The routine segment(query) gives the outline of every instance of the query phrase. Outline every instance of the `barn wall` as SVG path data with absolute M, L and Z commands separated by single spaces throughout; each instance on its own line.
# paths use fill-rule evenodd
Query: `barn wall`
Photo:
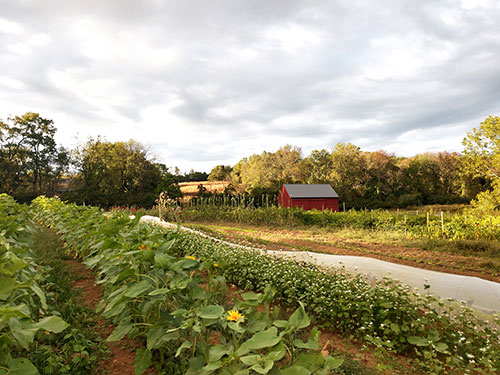
M 292 202 L 289 195 L 284 186 L 282 186 L 281 190 L 278 196 L 278 207 L 290 207 L 292 206 Z
M 301 199 L 295 198 L 297 199 L 292 199 L 291 206 L 294 207 L 302 208 L 305 210 L 310 210 L 314 208 L 320 210 L 329 210 L 334 212 L 338 212 L 339 206 L 339 198 L 313 198 Z

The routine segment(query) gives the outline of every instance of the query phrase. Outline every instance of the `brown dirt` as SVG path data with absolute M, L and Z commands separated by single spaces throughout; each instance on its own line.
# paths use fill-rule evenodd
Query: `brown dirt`
M 265 242 L 265 248 L 272 250 L 304 250 L 341 255 L 350 255 L 370 257 L 394 263 L 442 272 L 476 277 L 500 283 L 500 275 L 492 273 L 484 268 L 485 258 L 461 255 L 447 252 L 441 252 L 390 244 L 370 243 L 359 241 L 338 238 L 333 234 L 319 234 L 306 230 L 287 230 L 262 227 L 253 227 L 242 225 L 230 224 L 226 227 L 210 225 L 210 229 L 230 240 L 246 240 L 256 244 L 261 244 Z M 258 229 L 250 233 L 241 231 L 241 229 L 249 229 Z
M 135 340 L 125 338 L 119 341 L 107 343 L 110 352 L 110 356 L 106 360 L 102 362 L 98 368 L 94 369 L 95 374 L 122 375 L 134 375 L 135 353 L 142 345 Z M 66 263 L 71 269 L 72 273 L 76 276 L 76 280 L 72 282 L 73 287 L 82 291 L 82 303 L 86 306 L 95 309 L 103 295 L 102 288 L 94 283 L 94 276 L 90 270 L 86 269 L 84 265 L 75 260 L 67 260 Z M 97 322 L 94 328 L 101 338 L 106 339 L 116 327 L 109 323 L 101 317 Z

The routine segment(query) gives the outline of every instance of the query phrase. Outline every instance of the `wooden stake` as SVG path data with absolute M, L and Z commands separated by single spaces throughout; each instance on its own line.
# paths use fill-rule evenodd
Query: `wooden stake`
M 443 211 L 440 212 L 441 218 L 441 222 L 442 232 L 443 237 L 444 235 L 444 216 Z
M 343 212 L 345 212 L 346 211 L 345 202 L 343 202 Z
M 430 224 L 430 214 L 431 213 L 427 212 L 427 228 L 429 228 Z

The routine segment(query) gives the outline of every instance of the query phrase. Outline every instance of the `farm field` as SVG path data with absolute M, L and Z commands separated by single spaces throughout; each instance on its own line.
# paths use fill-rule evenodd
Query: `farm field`
M 271 250 L 301 250 L 341 255 L 351 255 L 371 257 L 396 263 L 443 272 L 479 277 L 488 280 L 500 282 L 500 245 L 497 243 L 477 241 L 452 241 L 421 238 L 411 238 L 395 231 L 374 231 L 362 229 L 347 229 L 312 227 L 302 227 L 290 229 L 232 223 L 225 223 L 221 224 L 211 223 L 188 222 L 183 225 L 232 241 L 245 241 L 254 246 L 262 246 Z M 483 245 L 487 250 L 481 249 Z
M 478 318 L 468 309 L 444 304 L 430 296 L 416 294 L 407 288 L 387 280 L 373 285 L 356 276 L 322 271 L 314 266 L 288 260 L 278 260 L 255 251 L 238 249 L 193 234 L 158 228 L 130 219 L 125 212 L 106 213 L 97 208 L 66 204 L 56 199 L 38 198 L 29 207 L 17 205 L 2 195 L 4 217 L 25 217 L 35 226 L 49 227 L 54 243 L 61 240 L 59 248 L 71 257 L 64 260 L 74 278 L 69 285 L 84 292 L 78 303 L 90 321 L 47 300 L 47 307 L 42 306 L 34 316 L 19 316 L 19 325 L 9 322 L 10 317 L 2 312 L 2 333 L 18 346 L 4 346 L 0 365 L 3 374 L 16 373 L 13 367 L 30 360 L 30 373 L 62 373 L 63 363 L 71 369 L 72 364 L 63 361 L 41 365 L 27 357 L 47 339 L 56 349 L 61 343 L 79 349 L 73 329 L 80 324 L 92 328 L 85 355 L 76 351 L 69 357 L 75 361 L 91 359 L 78 373 L 104 372 L 126 374 L 158 373 L 177 374 L 367 374 L 498 374 L 500 346 L 498 339 L 498 320 L 485 321 Z M 21 275 L 37 281 L 47 297 L 54 298 L 58 280 L 49 285 L 37 273 L 37 264 L 45 264 L 43 253 L 24 259 L 29 268 L 33 264 L 35 273 Z M 22 299 L 3 281 L 2 297 L 5 305 L 15 310 Z M 19 328 L 37 328 L 27 341 L 20 340 Z M 125 366 L 111 367 L 117 360 Z M 27 247 L 35 247 L 33 242 L 24 241 Z

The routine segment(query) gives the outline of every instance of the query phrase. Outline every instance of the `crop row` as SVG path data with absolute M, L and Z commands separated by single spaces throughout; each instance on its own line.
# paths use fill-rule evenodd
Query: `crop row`
M 232 366 L 245 371 L 255 366 L 261 371 L 280 371 L 270 361 L 277 346 L 257 349 L 246 358 L 238 350 L 238 343 L 262 333 L 276 337 L 268 331 L 274 327 L 281 331 L 274 333 L 284 340 L 283 344 L 296 350 L 316 347 L 314 343 L 305 344 L 304 337 L 291 340 L 286 333 L 289 329 L 275 314 L 263 315 L 254 309 L 256 302 L 268 302 L 273 295 L 275 303 L 298 309 L 293 315 L 305 316 L 302 305 L 321 322 L 332 329 L 355 335 L 385 350 L 418 356 L 423 369 L 433 374 L 444 373 L 449 370 L 464 373 L 478 371 L 485 374 L 496 374 L 500 364 L 499 333 L 495 325 L 476 318 L 469 308 L 457 309 L 432 297 L 415 294 L 409 288 L 390 281 L 370 285 L 361 277 L 352 277 L 342 273 L 327 273 L 313 266 L 267 256 L 257 251 L 239 249 L 192 234 L 137 225 L 138 217 L 133 221 L 119 211 L 108 218 L 99 209 L 65 204 L 53 199 L 39 198 L 34 202 L 39 218 L 59 232 L 70 250 L 86 259 L 86 264 L 97 269 L 106 291 L 101 307 L 105 315 L 120 323 L 110 339 L 118 339 L 126 334 L 146 338 L 147 349 L 138 355 L 137 363 L 147 364 L 153 356 L 172 351 L 192 367 L 187 373 L 222 373 Z M 261 296 L 250 293 L 232 307 L 223 301 L 226 281 L 244 288 L 265 293 Z M 245 325 L 226 321 L 224 313 L 228 308 L 237 310 L 247 317 Z M 306 368 L 304 356 L 298 355 L 296 361 L 288 365 Z M 207 344 L 214 333 L 221 339 L 214 345 Z M 230 338 L 235 334 L 242 334 L 241 339 Z M 294 323 L 294 329 L 300 328 L 300 324 Z
M 61 319 L 58 312 L 51 309 L 50 293 L 45 290 L 46 283 L 44 277 L 47 273 L 47 267 L 38 263 L 36 258 L 32 251 L 33 243 L 33 235 L 38 229 L 32 221 L 27 207 L 18 204 L 10 197 L 4 194 L 0 194 L 0 341 L 0 374 L 38 374 L 37 370 L 25 355 L 39 335 L 60 332 L 67 328 L 68 324 Z
M 182 233 L 174 246 L 179 255 L 192 254 L 218 263 L 227 280 L 243 288 L 260 291 L 271 284 L 277 291 L 276 297 L 282 305 L 295 306 L 300 300 L 321 321 L 332 329 L 355 335 L 376 345 L 400 353 L 416 353 L 421 360 L 422 366 L 432 373 L 440 373 L 446 368 L 455 368 L 459 371 L 478 369 L 484 373 L 494 373 L 500 366 L 500 345 L 498 341 L 499 330 L 491 328 L 489 324 L 476 318 L 470 309 L 458 308 L 427 295 L 421 296 L 411 291 L 408 287 L 389 281 L 370 285 L 361 276 L 349 276 L 343 273 L 326 272 L 311 265 L 284 259 L 276 259 L 256 251 L 232 247 L 191 233 Z
M 97 208 L 67 205 L 57 200 L 39 197 L 32 204 L 36 217 L 59 233 L 69 251 L 83 259 L 86 265 L 96 270 L 99 282 L 106 291 L 97 309 L 117 325 L 107 341 L 115 341 L 127 336 L 144 341 L 145 347 L 136 352 L 135 373 L 140 374 L 153 362 L 167 373 L 243 375 L 248 374 L 326 374 L 342 365 L 343 359 L 322 355 L 319 350 L 319 332 L 316 328 L 308 331 L 310 321 L 303 304 L 298 304 L 296 310 L 289 316 L 269 305 L 275 293 L 274 288 L 266 288 L 262 294 L 246 293 L 232 302 L 227 299 L 226 280 L 220 271 L 221 266 L 209 259 L 187 254 L 176 256 L 173 249 L 180 236 L 146 225 L 138 225 L 138 218 L 131 220 L 123 213 L 107 215 Z
M 406 215 L 380 210 L 371 211 L 351 210 L 344 212 L 319 211 L 315 210 L 307 211 L 296 208 L 279 208 L 275 207 L 257 208 L 206 206 L 185 208 L 182 213 L 182 219 L 188 221 L 213 222 L 234 222 L 255 225 L 280 226 L 304 226 L 315 225 L 339 228 L 369 229 L 387 231 L 400 231 L 412 236 L 435 238 L 460 239 L 485 239 L 500 240 L 500 216 L 486 216 L 455 214 L 446 214 L 442 220 L 440 215 L 429 215 L 425 214 Z M 176 221 L 179 217 L 179 210 L 166 208 L 162 211 L 165 221 Z

